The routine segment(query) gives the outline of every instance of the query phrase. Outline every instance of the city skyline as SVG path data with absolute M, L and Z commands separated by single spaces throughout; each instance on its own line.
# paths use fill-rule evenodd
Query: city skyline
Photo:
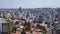
M 20 8 L 18 7 L 27 8 L 58 8 L 56 7 L 60 8 L 60 0 L 0 0 L 0 8 Z

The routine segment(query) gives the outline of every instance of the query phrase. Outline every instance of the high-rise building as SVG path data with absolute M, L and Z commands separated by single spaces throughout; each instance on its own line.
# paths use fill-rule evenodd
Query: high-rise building
M 38 23 L 43 23 L 44 16 L 42 14 L 41 16 L 40 14 Z

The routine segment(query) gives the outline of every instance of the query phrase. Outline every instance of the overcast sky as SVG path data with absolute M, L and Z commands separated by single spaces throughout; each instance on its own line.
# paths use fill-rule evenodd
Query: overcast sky
M 60 0 L 0 0 L 0 8 L 17 8 L 21 6 L 23 8 L 40 8 L 49 7 L 53 8 L 60 7 Z

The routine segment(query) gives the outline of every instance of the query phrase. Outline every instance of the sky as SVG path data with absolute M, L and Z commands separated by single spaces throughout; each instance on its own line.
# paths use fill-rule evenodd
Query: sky
M 60 7 L 60 0 L 0 0 L 0 8 L 17 8 L 21 7 L 24 8 L 44 8 L 48 7 L 53 8 Z

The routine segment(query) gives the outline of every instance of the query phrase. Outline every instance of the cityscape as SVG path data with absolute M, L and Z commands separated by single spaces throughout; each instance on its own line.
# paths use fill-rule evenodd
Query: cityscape
M 0 0 L 0 34 L 60 34 L 60 0 Z
M 0 9 L 0 32 L 1 30 L 0 34 L 60 34 L 60 8 L 29 8 L 27 9 L 20 7 L 17 9 Z

